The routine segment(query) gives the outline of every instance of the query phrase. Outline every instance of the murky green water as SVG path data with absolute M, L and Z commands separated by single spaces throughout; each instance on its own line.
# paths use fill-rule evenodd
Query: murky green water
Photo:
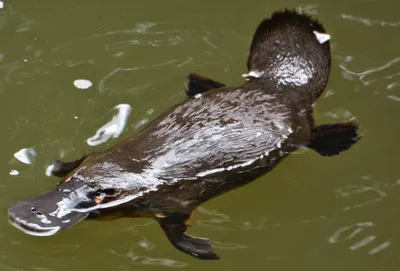
M 154 270 L 178 268 L 193 270 L 317 270 L 400 270 L 400 178 L 399 174 L 400 132 L 398 117 L 400 113 L 400 1 L 319 1 L 309 5 L 296 1 L 127 1 L 43 1 L 6 1 L 0 11 L 0 207 L 4 216 L 0 221 L 0 270 Z M 216 241 L 215 247 L 221 256 L 221 261 L 202 262 L 180 253 L 170 245 L 156 223 L 145 219 L 123 219 L 110 222 L 84 222 L 55 236 L 45 238 L 28 236 L 8 224 L 5 210 L 16 200 L 40 193 L 53 187 L 59 180 L 45 175 L 45 169 L 57 157 L 73 159 L 86 152 L 101 150 L 135 132 L 166 109 L 185 98 L 183 87 L 186 74 L 195 71 L 232 85 L 241 82 L 251 37 L 259 21 L 277 9 L 300 6 L 317 16 L 332 36 L 333 58 L 331 78 L 326 91 L 317 104 L 317 123 L 330 123 L 355 119 L 360 123 L 364 138 L 349 151 L 333 158 L 324 158 L 311 151 L 303 151 L 292 155 L 265 177 L 245 187 L 208 202 L 198 209 L 190 234 L 207 237 Z M 111 138 L 104 144 L 91 146 L 86 142 L 117 113 L 114 107 L 120 104 L 129 104 L 132 110 L 120 138 Z M 37 154 L 31 157 L 32 164 L 25 164 L 14 158 L 14 153 L 29 147 Z M 73 83 L 77 79 L 91 80 L 93 86 L 84 90 L 76 88 Z

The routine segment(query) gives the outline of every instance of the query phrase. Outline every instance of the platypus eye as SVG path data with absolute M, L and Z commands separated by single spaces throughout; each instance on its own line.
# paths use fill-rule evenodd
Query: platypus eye
M 95 196 L 105 195 L 107 196 L 111 196 L 115 194 L 116 192 L 116 190 L 111 188 L 107 188 L 109 189 L 99 189 L 95 192 Z
M 92 197 L 108 196 L 112 196 L 116 194 L 116 190 L 111 188 L 107 188 L 109 189 L 98 189 L 95 191 L 90 193 L 89 196 Z
M 94 201 L 98 204 L 102 203 L 107 197 L 112 197 L 116 194 L 116 190 L 114 189 L 99 189 L 94 192 Z
M 115 194 L 116 192 L 116 190 L 111 188 L 107 188 L 109 189 L 105 189 L 101 190 L 102 192 L 103 193 L 107 195 L 107 196 L 111 196 Z

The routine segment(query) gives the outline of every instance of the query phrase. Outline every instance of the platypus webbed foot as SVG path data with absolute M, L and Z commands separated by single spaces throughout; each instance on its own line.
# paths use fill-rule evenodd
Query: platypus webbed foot
M 52 175 L 59 177 L 64 177 L 67 175 L 76 168 L 83 162 L 86 157 L 87 156 L 83 156 L 83 157 L 77 160 L 70 162 L 65 162 L 58 159 L 56 159 L 53 163 L 53 167 L 52 172 L 51 170 Z
M 196 95 L 196 94 L 200 94 L 212 89 L 225 87 L 225 84 L 215 81 L 204 76 L 199 75 L 195 73 L 190 73 L 187 77 L 189 82 L 187 89 L 186 87 L 186 92 L 187 96 L 192 97 Z
M 350 122 L 346 123 L 342 123 L 323 125 L 317 126 L 312 129 L 311 141 L 309 142 L 308 147 L 316 151 L 323 156 L 333 156 L 338 154 L 343 151 L 347 150 L 361 138 L 361 136 L 358 136 L 357 131 L 358 127 L 356 123 Z
M 214 251 L 211 241 L 207 239 L 201 238 L 196 238 L 189 236 L 184 233 L 187 227 L 183 224 L 164 224 L 162 223 L 160 224 L 168 239 L 175 248 L 198 259 L 207 260 L 216 260 L 220 258 Z

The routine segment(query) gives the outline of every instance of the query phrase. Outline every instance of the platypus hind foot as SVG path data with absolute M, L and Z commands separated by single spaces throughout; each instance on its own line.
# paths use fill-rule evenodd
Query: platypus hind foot
M 187 96 L 192 97 L 198 94 L 200 94 L 212 89 L 220 88 L 225 87 L 225 84 L 213 80 L 195 73 L 191 73 L 187 76 L 188 82 L 189 80 L 187 89 L 186 87 L 186 92 Z
M 83 156 L 83 157 L 77 160 L 70 162 L 65 162 L 58 159 L 56 159 L 53 163 L 52 175 L 59 177 L 64 177 L 76 168 L 83 162 L 86 157 L 87 156 Z
M 210 240 L 202 238 L 196 238 L 189 236 L 184 233 L 187 227 L 184 225 L 184 221 L 182 224 L 162 223 L 162 221 L 160 224 L 166 235 L 168 239 L 175 248 L 198 259 L 207 260 L 214 260 L 219 259 L 219 256 L 215 253 Z
M 352 122 L 342 123 L 327 125 L 322 125 L 312 128 L 311 142 L 306 146 L 314 150 L 323 156 L 333 156 L 338 154 L 343 151 L 347 150 L 361 138 L 357 133 L 358 125 Z

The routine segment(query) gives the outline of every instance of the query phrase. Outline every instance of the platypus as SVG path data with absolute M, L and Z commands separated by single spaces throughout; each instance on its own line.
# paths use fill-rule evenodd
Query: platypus
M 218 81 L 193 73 L 188 76 L 187 99 L 166 111 L 135 135 L 101 153 L 91 154 L 73 162 L 55 161 L 53 174 L 63 178 L 57 187 L 43 194 L 13 204 L 7 211 L 12 225 L 31 235 L 47 236 L 69 227 L 84 219 L 131 217 L 148 217 L 158 222 L 171 244 L 179 250 L 199 259 L 219 259 L 209 239 L 192 237 L 186 234 L 187 223 L 196 207 L 208 200 L 249 183 L 262 176 L 272 169 L 288 155 L 300 147 L 307 147 L 324 156 L 332 156 L 348 149 L 359 139 L 357 124 L 352 122 L 315 126 L 313 116 L 313 105 L 326 86 L 330 71 L 330 52 L 329 37 L 321 24 L 307 15 L 288 10 L 283 10 L 262 21 L 256 30 L 251 43 L 244 83 L 237 87 L 229 87 Z

